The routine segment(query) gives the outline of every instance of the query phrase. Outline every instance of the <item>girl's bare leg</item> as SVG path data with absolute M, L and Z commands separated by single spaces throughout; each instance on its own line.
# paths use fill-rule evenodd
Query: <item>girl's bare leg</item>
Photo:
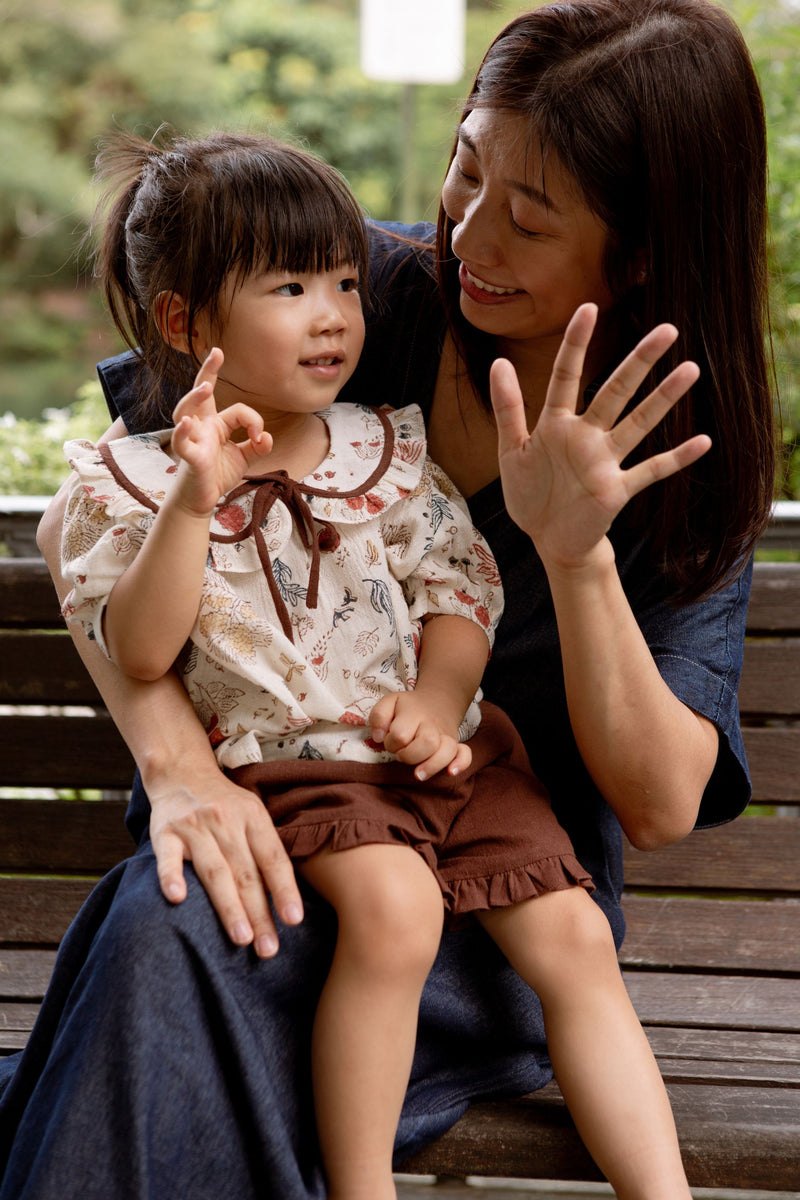
M 327 1178 L 329 1200 L 394 1200 L 396 1192 L 392 1177 L 392 1149 L 414 1054 L 420 994 L 439 947 L 443 921 L 443 905 L 440 887 L 423 859 L 407 846 L 378 844 L 332 853 L 325 850 L 301 866 L 302 875 L 337 909 L 338 935 L 333 964 L 317 1010 L 312 1043 L 313 1083 L 320 1143 Z
M 582 888 L 569 888 L 505 908 L 475 914 L 523 979 L 537 992 L 542 1004 L 549 1052 L 557 1080 L 582 1139 L 621 1200 L 691 1200 L 669 1101 L 656 1063 L 621 978 L 608 919 Z

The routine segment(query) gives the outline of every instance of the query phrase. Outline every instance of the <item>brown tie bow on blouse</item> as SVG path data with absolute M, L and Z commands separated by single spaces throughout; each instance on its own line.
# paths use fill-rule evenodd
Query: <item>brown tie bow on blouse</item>
M 259 557 L 282 628 L 288 639 L 293 642 L 291 621 L 284 598 L 275 577 L 264 533 L 264 528 L 270 511 L 277 500 L 281 500 L 285 505 L 304 546 L 312 553 L 305 603 L 307 608 L 317 607 L 320 564 L 320 552 L 334 550 L 339 543 L 339 536 L 331 524 L 314 517 L 304 495 L 304 489 L 283 470 L 248 479 L 228 494 L 222 511 L 242 496 L 255 489 L 250 520 L 241 528 L 230 534 L 211 533 L 209 541 L 229 544 L 241 541 L 249 536 L 253 536 Z

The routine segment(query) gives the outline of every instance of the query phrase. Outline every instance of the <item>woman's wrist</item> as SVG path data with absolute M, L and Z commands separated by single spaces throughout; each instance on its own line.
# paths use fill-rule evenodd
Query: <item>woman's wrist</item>
M 588 550 L 577 554 L 565 553 L 560 547 L 551 553 L 536 547 L 552 590 L 562 587 L 571 587 L 600 582 L 617 573 L 615 551 L 609 538 L 605 536 Z

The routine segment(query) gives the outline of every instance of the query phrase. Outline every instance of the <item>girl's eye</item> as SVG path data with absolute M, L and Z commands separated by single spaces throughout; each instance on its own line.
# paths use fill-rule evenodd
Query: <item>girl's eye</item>
M 292 296 L 297 296 L 302 295 L 304 290 L 302 285 L 298 282 L 292 282 L 282 285 L 275 289 L 277 294 Z
M 348 277 L 348 278 L 341 280 L 338 285 L 338 289 L 344 292 L 348 292 L 357 291 L 359 286 L 359 282 L 357 278 L 353 277 Z

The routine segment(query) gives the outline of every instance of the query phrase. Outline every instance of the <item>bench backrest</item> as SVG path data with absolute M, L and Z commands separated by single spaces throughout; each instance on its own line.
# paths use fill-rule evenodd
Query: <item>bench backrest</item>
M 800 563 L 757 563 L 748 621 L 748 638 L 740 698 L 745 738 L 754 781 L 754 815 L 733 824 L 694 834 L 680 845 L 655 853 L 626 852 L 628 935 L 621 960 L 630 967 L 788 972 L 800 971 L 800 952 L 788 927 L 797 917 L 780 902 L 800 895 L 800 821 L 794 819 L 800 808 Z M 0 798 L 0 945 L 56 944 L 94 879 L 131 851 L 131 845 L 121 821 L 134 765 L 78 656 L 61 619 L 49 574 L 41 559 L 0 559 L 0 701 L 1 709 Z M 729 894 L 733 936 L 720 927 L 720 906 L 708 903 Z M 59 789 L 59 799 L 38 799 L 22 791 L 33 788 Z M 94 788 L 96 799 L 73 795 Z M 748 904 L 755 897 L 772 904 Z

